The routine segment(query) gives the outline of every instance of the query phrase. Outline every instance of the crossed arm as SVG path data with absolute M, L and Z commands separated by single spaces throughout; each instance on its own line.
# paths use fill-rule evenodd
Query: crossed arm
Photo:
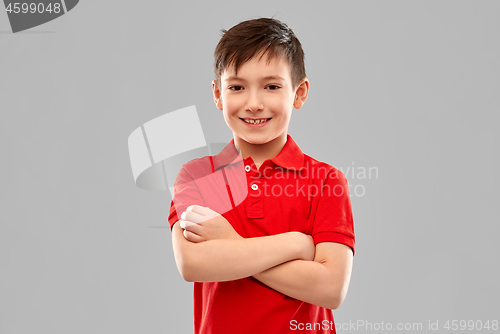
M 236 233 L 229 222 L 222 216 L 206 207 L 192 205 L 181 216 L 181 220 L 175 223 L 172 230 L 174 254 L 179 271 L 185 280 L 195 282 L 214 282 L 234 280 L 251 276 L 272 288 L 290 297 L 330 309 L 337 309 L 343 301 L 347 293 L 352 267 L 352 250 L 346 245 L 330 242 L 318 243 L 315 247 L 311 236 L 298 232 L 289 232 L 276 235 L 254 238 L 243 238 Z

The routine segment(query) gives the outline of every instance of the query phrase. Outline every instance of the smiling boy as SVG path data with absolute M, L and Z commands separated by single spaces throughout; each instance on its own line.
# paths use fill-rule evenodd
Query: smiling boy
M 195 333 L 284 333 L 300 331 L 311 333 L 336 333 L 331 309 L 337 309 L 345 299 L 351 275 L 355 236 L 347 181 L 344 175 L 332 166 L 304 154 L 288 133 L 292 110 L 301 108 L 308 96 L 309 82 L 305 75 L 304 54 L 300 43 L 291 29 L 277 19 L 261 18 L 242 22 L 225 32 L 215 50 L 215 79 L 212 83 L 214 101 L 233 133 L 233 140 L 217 155 L 195 159 L 183 165 L 176 179 L 169 217 L 177 266 L 184 280 L 194 282 L 194 311 Z M 243 175 L 245 197 L 238 201 L 242 185 L 235 181 L 235 175 Z M 230 210 L 222 209 L 224 201 L 230 202 Z M 208 168 L 214 177 L 206 178 Z M 240 159 L 234 159 L 235 148 Z

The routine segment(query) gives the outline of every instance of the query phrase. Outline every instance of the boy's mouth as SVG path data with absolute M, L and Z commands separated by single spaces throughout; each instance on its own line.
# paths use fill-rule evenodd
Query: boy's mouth
M 270 118 L 240 118 L 240 119 L 248 124 L 261 124 L 266 122 L 272 119 Z

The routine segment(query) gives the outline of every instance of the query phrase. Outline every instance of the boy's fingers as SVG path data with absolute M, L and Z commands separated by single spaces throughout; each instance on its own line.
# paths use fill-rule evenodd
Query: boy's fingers
M 180 222 L 180 227 L 184 229 L 186 229 L 186 226 L 188 226 L 192 224 L 196 224 L 188 220 L 185 220 L 181 219 Z
M 205 207 L 198 205 L 189 205 L 191 206 L 187 207 L 186 211 L 190 212 L 194 212 L 199 214 L 203 214 L 205 211 L 206 207 Z
M 202 227 L 198 224 L 191 221 L 181 221 L 181 222 L 180 226 L 184 229 L 199 235 L 203 234 L 202 233 Z
M 208 216 L 213 217 L 217 215 L 219 215 L 219 213 L 207 207 L 202 206 L 198 205 L 191 205 L 185 210 L 187 211 L 194 212 L 200 215 Z
M 197 223 L 201 223 L 206 220 L 209 219 L 203 215 L 201 215 L 191 210 L 192 211 L 186 211 L 181 214 L 181 219 L 188 220 Z
M 184 236 L 188 241 L 196 243 L 204 241 L 204 239 L 198 235 L 194 233 L 187 230 L 184 230 L 183 233 Z

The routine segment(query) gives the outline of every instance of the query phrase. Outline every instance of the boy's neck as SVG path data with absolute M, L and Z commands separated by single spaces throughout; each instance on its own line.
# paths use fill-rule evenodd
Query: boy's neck
M 277 156 L 283 148 L 287 140 L 287 132 L 266 143 L 262 144 L 252 144 L 247 142 L 239 137 L 234 136 L 234 142 L 237 147 L 239 147 L 242 158 L 245 159 L 249 156 L 251 156 L 258 169 L 266 159 L 271 159 Z

